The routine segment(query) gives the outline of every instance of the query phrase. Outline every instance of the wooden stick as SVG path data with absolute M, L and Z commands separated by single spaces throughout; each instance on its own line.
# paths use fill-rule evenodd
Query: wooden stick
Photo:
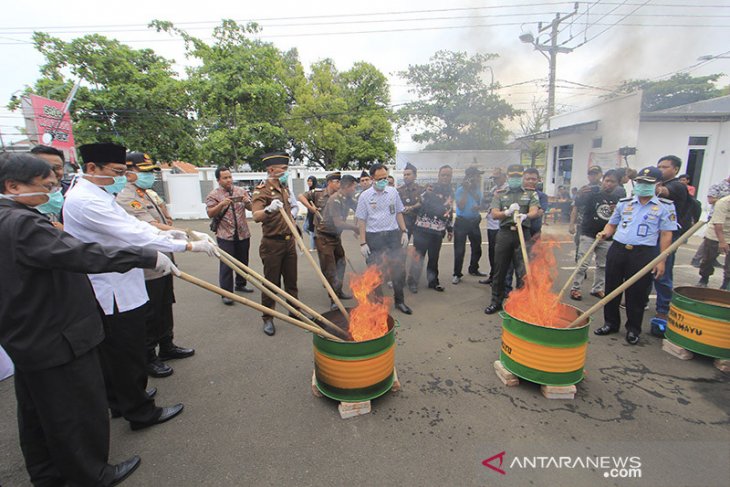
M 241 269 L 247 273 L 252 277 L 251 282 L 257 280 L 274 292 L 278 293 L 288 300 L 288 301 L 311 315 L 315 319 L 332 328 L 341 329 L 331 321 L 327 319 L 315 310 L 304 303 L 262 276 L 252 269 L 233 257 L 222 249 L 218 248 L 219 253 L 224 256 Z
M 273 292 L 281 294 L 285 298 L 291 303 L 310 314 L 313 318 L 330 327 L 335 329 L 342 330 L 342 329 L 313 309 L 273 283 L 246 265 L 223 250 L 217 247 L 218 253 L 225 257 L 243 271 L 249 275 L 248 280 L 253 284 L 255 280 L 259 281 Z M 187 233 L 190 240 L 199 240 L 188 228 Z
M 322 272 L 319 266 L 315 261 L 308 248 L 304 243 L 295 225 L 287 213 L 282 207 L 279 211 L 282 217 L 289 227 L 292 234 L 304 254 L 307 258 L 322 282 L 334 303 L 336 304 L 345 318 L 349 321 L 349 314 Z
M 224 255 L 220 255 L 219 259 L 236 273 L 245 279 L 250 283 L 256 287 L 263 293 L 267 295 L 303 321 L 311 326 L 318 328 L 322 328 L 298 309 L 291 305 L 284 299 L 269 289 L 262 283 L 257 280 L 252 278 L 252 276 L 241 269 Z M 351 338 L 347 332 L 339 327 L 330 325 L 323 323 L 340 335 L 345 339 Z
M 585 254 L 582 258 L 577 264 L 575 269 L 571 275 L 568 279 L 558 295 L 558 301 L 560 301 L 571 284 L 573 280 L 577 274 L 581 266 L 587 261 L 591 254 L 600 242 L 603 239 L 596 238 Z
M 529 266 L 529 261 L 526 246 L 523 229 L 522 228 L 522 222 L 517 220 L 517 213 L 515 213 L 514 220 L 517 227 L 518 235 L 521 247 L 521 251 L 525 267 L 526 275 L 530 273 Z
M 706 223 L 705 221 L 699 221 L 655 258 L 635 274 L 577 318 L 567 327 L 570 328 L 577 326 L 592 315 L 610 301 L 619 295 L 626 289 L 632 285 L 655 267 L 660 262 L 684 243 Z
M 334 341 L 342 342 L 343 340 L 320 328 L 314 327 L 287 315 L 259 304 L 218 287 L 182 271 L 178 277 L 185 281 L 189 282 L 202 288 L 230 299 L 245 305 L 263 313 L 271 315 L 281 320 L 316 334 Z

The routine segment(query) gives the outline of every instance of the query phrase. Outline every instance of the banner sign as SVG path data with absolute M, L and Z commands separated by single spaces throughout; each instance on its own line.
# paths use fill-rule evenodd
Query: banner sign
M 31 145 L 48 145 L 63 151 L 66 156 L 66 160 L 72 163 L 76 163 L 75 145 L 70 114 L 64 111 L 64 103 L 35 95 L 31 94 L 23 98 L 22 107 L 29 139 Z

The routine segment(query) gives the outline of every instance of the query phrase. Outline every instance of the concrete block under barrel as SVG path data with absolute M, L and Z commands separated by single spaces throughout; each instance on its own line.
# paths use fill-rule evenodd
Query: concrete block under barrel
M 696 353 L 718 359 L 730 359 L 730 292 L 716 289 L 693 287 L 679 287 L 674 289 L 671 301 L 665 338 L 673 344 Z
M 584 376 L 583 370 L 586 356 L 590 318 L 579 326 L 571 328 L 556 328 L 537 325 L 517 319 L 504 310 L 500 314 L 502 321 L 502 341 L 500 361 L 508 371 L 519 377 L 532 382 L 549 386 L 569 386 L 580 382 Z M 573 306 L 563 305 L 564 313 L 560 317 L 560 324 L 567 326 L 582 313 Z
M 380 338 L 358 342 L 353 341 L 337 342 L 313 334 L 313 339 L 316 386 L 320 392 L 329 398 L 344 402 L 358 402 L 370 400 L 379 397 L 391 389 L 394 379 L 395 335 L 395 321 L 389 314 L 388 319 L 388 332 Z M 346 330 L 348 325 L 339 310 L 323 313 L 324 317 Z

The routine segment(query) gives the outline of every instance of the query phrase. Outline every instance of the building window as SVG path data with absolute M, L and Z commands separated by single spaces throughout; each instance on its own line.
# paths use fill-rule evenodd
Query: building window
M 691 146 L 706 146 L 708 143 L 708 137 L 695 136 L 690 136 L 689 138 L 688 145 Z
M 554 152 L 553 171 L 553 180 L 552 182 L 559 186 L 564 185 L 570 189 L 570 185 L 572 172 L 573 154 L 574 146 L 572 145 L 566 145 L 558 146 L 556 151 Z
M 592 148 L 601 148 L 602 146 L 602 137 L 597 137 L 592 139 Z

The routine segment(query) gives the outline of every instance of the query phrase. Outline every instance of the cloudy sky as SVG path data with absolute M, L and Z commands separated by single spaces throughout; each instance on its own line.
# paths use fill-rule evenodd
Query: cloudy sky
M 82 0 L 63 2 L 40 0 L 33 2 L 6 2 L 0 22 L 0 58 L 5 61 L 0 80 L 0 132 L 5 142 L 18 139 L 22 117 L 4 108 L 13 93 L 35 82 L 42 59 L 30 42 L 32 31 L 44 31 L 66 40 L 96 31 L 137 48 L 147 47 L 175 61 L 180 72 L 186 63 L 182 40 L 145 28 L 152 19 L 168 20 L 200 38 L 209 39 L 213 28 L 223 17 L 242 21 L 255 20 L 264 28 L 259 36 L 283 49 L 296 47 L 305 66 L 319 59 L 331 57 L 342 71 L 361 60 L 372 63 L 390 78 L 393 105 L 414 99 L 396 73 L 411 64 L 425 63 L 439 49 L 497 53 L 500 57 L 491 64 L 494 80 L 504 87 L 499 92 L 517 108 L 528 109 L 533 100 L 546 100 L 548 64 L 542 55 L 517 39 L 522 32 L 537 34 L 538 22 L 548 23 L 558 14 L 567 15 L 574 11 L 574 3 L 551 0 L 456 0 L 452 2 L 429 0 L 371 0 L 363 4 L 328 0 L 306 1 L 235 2 L 212 0 L 201 2 L 144 1 L 104 2 Z M 730 72 L 730 0 L 600 0 L 579 3 L 577 13 L 560 25 L 559 43 L 575 51 L 558 56 L 557 106 L 560 112 L 595 103 L 604 92 L 626 78 L 666 78 L 677 72 L 689 72 L 695 75 Z M 417 149 L 407 133 L 401 133 L 397 144 L 400 150 Z M 702 62 L 697 58 L 708 55 L 725 57 Z M 722 78 L 721 85 L 730 84 L 730 77 Z

